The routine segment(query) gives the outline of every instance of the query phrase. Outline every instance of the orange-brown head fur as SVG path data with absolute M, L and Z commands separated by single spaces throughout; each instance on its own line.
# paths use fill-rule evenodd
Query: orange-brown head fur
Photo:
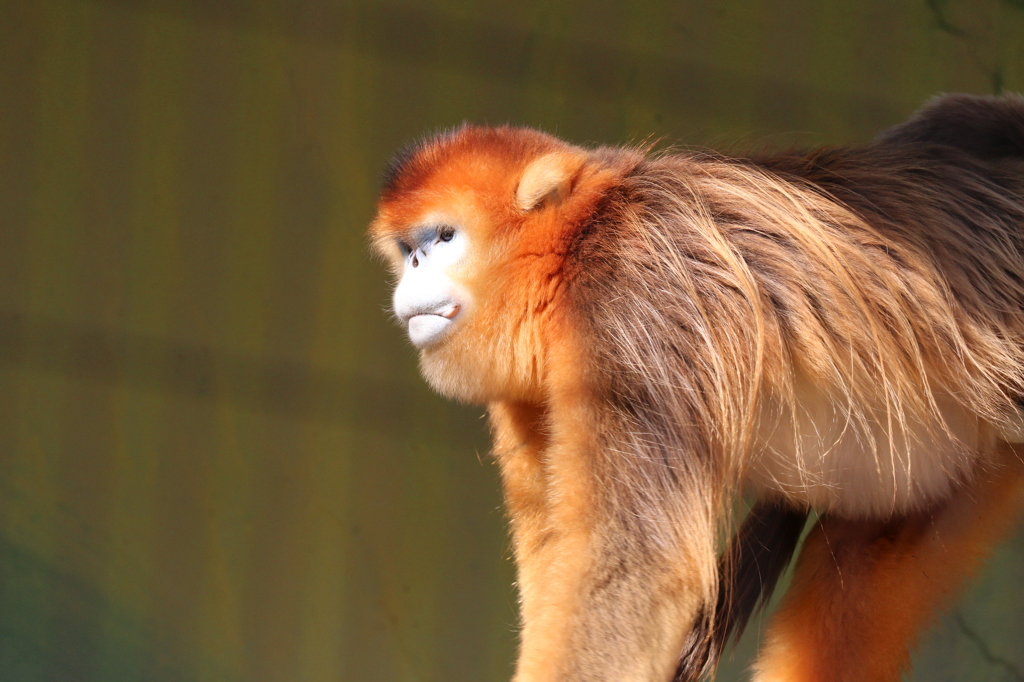
M 398 243 L 408 231 L 427 220 L 440 219 L 468 232 L 470 243 L 466 260 L 450 274 L 473 296 L 464 321 L 443 342 L 421 351 L 421 369 L 428 380 L 441 393 L 473 403 L 506 399 L 539 402 L 544 400 L 548 348 L 553 341 L 563 337 L 565 321 L 557 316 L 566 307 L 555 305 L 563 280 L 564 257 L 581 223 L 591 214 L 602 193 L 621 172 L 596 161 L 589 152 L 533 130 L 512 127 L 492 128 L 466 126 L 431 139 L 400 156 L 389 176 L 370 232 L 376 249 L 389 260 L 396 274 L 403 267 Z

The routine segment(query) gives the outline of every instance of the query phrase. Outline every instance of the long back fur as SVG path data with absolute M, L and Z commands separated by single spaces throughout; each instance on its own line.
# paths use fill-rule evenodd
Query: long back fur
M 761 403 L 767 395 L 798 412 L 795 376 L 807 377 L 844 405 L 850 425 L 879 456 L 871 424 L 882 420 L 891 439 L 912 422 L 946 430 L 936 397 L 952 396 L 963 408 L 995 426 L 1011 428 L 1017 416 L 1014 402 L 1024 394 L 1024 181 L 1023 145 L 1007 144 L 1003 154 L 998 140 L 1024 140 L 1024 106 L 1018 98 L 983 100 L 942 100 L 868 147 L 748 159 L 689 153 L 644 157 L 598 207 L 570 249 L 568 268 L 580 326 L 592 345 L 589 371 L 604 394 L 608 420 L 620 425 L 606 437 L 629 441 L 604 443 L 609 454 L 594 466 L 621 491 L 611 510 L 642 530 L 640 545 L 690 540 L 700 547 L 692 568 L 706 587 L 705 604 L 717 604 L 719 591 L 740 591 L 736 585 L 718 585 L 714 545 L 694 538 L 716 537 L 718 519 L 727 518 L 742 479 Z M 716 654 L 710 646 L 705 661 L 695 661 L 680 679 L 692 679 L 713 667 Z M 682 498 L 705 501 L 705 507 L 665 516 L 652 511 L 680 506 Z M 974 119 L 989 130 L 960 136 L 950 126 L 972 127 Z M 987 112 L 979 119 L 963 115 L 963 106 Z M 703 636 L 717 639 L 713 613 Z M 670 515 L 677 527 L 664 527 Z

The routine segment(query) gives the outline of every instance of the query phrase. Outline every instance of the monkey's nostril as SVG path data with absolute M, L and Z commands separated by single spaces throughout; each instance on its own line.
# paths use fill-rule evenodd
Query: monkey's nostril
M 412 267 L 414 268 L 418 267 L 418 259 L 416 255 L 414 254 L 412 258 Z

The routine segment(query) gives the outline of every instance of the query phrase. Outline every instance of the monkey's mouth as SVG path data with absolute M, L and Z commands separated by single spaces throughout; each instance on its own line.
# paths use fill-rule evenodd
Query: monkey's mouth
M 451 304 L 433 313 L 417 314 L 408 318 L 408 334 L 410 339 L 415 346 L 422 349 L 430 346 L 436 343 L 448 332 L 460 310 L 460 306 L 456 304 Z

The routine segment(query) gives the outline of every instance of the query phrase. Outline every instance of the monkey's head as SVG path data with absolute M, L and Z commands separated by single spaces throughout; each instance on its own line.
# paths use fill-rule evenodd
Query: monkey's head
M 387 259 L 397 280 L 393 298 L 393 311 L 420 352 L 422 373 L 439 392 L 464 401 L 521 400 L 532 402 L 543 400 L 551 346 L 567 333 L 566 306 L 558 304 L 565 285 L 566 256 L 580 225 L 589 217 L 602 194 L 622 175 L 622 165 L 603 154 L 578 148 L 539 132 L 523 128 L 466 126 L 419 143 L 396 157 L 388 171 L 371 234 L 375 249 Z

